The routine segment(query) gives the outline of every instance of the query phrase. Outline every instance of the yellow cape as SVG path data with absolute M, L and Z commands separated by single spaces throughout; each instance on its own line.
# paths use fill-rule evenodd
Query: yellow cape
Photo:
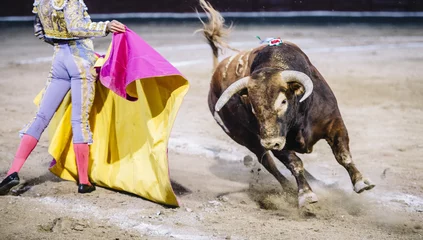
M 188 81 L 180 75 L 157 77 L 135 81 L 136 91 L 139 97 L 137 101 L 131 102 L 120 97 L 105 87 L 97 80 L 94 103 L 90 115 L 90 123 L 94 141 L 90 148 L 89 175 L 90 181 L 99 186 L 132 193 L 155 202 L 172 206 L 180 206 L 174 193 L 170 182 L 167 155 L 167 147 L 170 134 L 178 110 L 189 87 Z M 57 163 L 49 170 L 59 177 L 66 180 L 77 181 L 77 169 L 72 141 L 71 116 L 71 102 L 69 92 L 58 109 L 49 126 L 49 137 L 50 141 L 49 152 Z M 41 100 L 43 90 L 33 101 L 38 105 Z M 104 59 L 100 58 L 95 66 L 102 66 Z

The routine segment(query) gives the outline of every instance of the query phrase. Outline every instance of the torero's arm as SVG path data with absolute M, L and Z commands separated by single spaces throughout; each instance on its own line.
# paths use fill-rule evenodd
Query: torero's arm
M 34 35 L 41 40 L 52 45 L 53 45 L 53 42 L 51 40 L 51 39 L 46 38 L 45 35 L 44 29 L 38 14 L 38 9 L 39 1 L 37 0 L 35 0 L 33 6 L 33 11 L 31 11 L 35 14 L 34 23 Z
M 39 17 L 37 13 L 35 16 L 34 23 L 34 35 L 41 40 L 45 42 L 51 44 L 49 45 L 53 45 L 53 41 L 52 43 L 51 39 L 45 37 L 45 35 L 44 30 Z
M 64 15 L 67 27 L 69 33 L 75 37 L 87 38 L 92 37 L 105 37 L 108 33 L 108 25 L 109 21 L 105 22 L 91 22 L 91 20 L 85 19 L 90 17 L 85 13 L 86 7 L 84 3 L 79 0 L 68 0 L 67 4 L 64 8 Z

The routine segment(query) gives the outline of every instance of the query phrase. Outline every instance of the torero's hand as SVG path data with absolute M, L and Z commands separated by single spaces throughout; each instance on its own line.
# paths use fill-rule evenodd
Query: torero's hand
M 126 31 L 126 26 L 118 21 L 114 20 L 110 22 L 109 22 L 107 26 L 107 32 L 118 33 L 122 33 Z

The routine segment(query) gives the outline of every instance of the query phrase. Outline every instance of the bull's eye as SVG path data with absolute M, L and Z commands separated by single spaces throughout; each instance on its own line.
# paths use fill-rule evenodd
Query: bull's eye
M 274 103 L 274 111 L 275 109 L 279 116 L 280 115 L 284 114 L 287 108 L 288 104 L 287 99 L 284 93 L 282 92 L 280 92 Z

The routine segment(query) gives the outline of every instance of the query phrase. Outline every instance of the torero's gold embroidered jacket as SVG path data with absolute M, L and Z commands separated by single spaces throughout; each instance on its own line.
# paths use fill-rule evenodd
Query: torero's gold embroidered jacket
M 87 11 L 88 9 L 83 0 L 34 0 L 33 13 L 36 15 L 34 25 L 34 31 L 36 36 L 45 41 L 51 43 L 53 39 L 68 40 L 73 40 L 96 37 L 102 37 L 108 35 L 106 30 L 108 22 L 92 22 Z

